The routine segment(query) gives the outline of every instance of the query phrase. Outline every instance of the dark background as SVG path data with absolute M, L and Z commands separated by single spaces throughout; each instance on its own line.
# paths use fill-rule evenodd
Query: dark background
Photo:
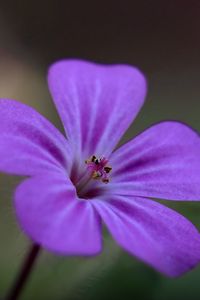
M 199 115 L 200 111 L 200 0 L 180 1 L 130 1 L 41 1 L 0 1 L 0 97 L 14 98 L 33 106 L 47 117 L 61 129 L 61 124 L 55 111 L 46 85 L 46 73 L 49 65 L 57 59 L 74 57 L 91 60 L 102 63 L 125 63 L 135 65 L 141 69 L 147 77 L 149 89 L 146 104 L 126 135 L 124 141 L 151 124 L 164 119 L 176 119 L 185 122 L 200 131 Z M 101 256 L 92 259 L 72 258 L 58 258 L 51 254 L 43 252 L 21 299 L 65 300 L 86 299 L 146 299 L 150 300 L 185 299 L 200 299 L 200 267 L 177 279 L 168 279 L 126 254 L 106 235 L 105 240 L 105 249 Z M 14 278 L 29 243 L 27 239 L 18 228 L 11 203 L 12 192 L 19 179 L 10 176 L 0 175 L 0 297 L 5 294 Z M 196 203 L 170 203 L 166 201 L 165 204 L 181 212 L 200 228 L 200 205 Z

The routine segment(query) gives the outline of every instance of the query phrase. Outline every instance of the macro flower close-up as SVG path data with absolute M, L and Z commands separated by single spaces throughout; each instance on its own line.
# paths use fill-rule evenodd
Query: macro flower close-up
M 63 125 L 66 137 L 54 127 L 51 123 L 32 108 L 14 100 L 0 99 L 0 171 L 26 177 L 16 189 L 14 196 L 14 205 L 18 221 L 23 231 L 30 237 L 33 242 L 56 254 L 85 256 L 96 255 L 103 250 L 102 226 L 105 224 L 115 241 L 125 250 L 167 276 L 178 276 L 194 267 L 200 260 L 200 234 L 193 224 L 180 214 L 153 199 L 161 199 L 181 201 L 200 200 L 200 135 L 185 124 L 175 121 L 164 121 L 152 126 L 122 146 L 118 147 L 118 142 L 137 115 L 144 102 L 146 94 L 146 82 L 143 74 L 134 67 L 123 65 L 100 65 L 79 60 L 64 60 L 56 63 L 50 67 L 48 78 L 49 88 Z

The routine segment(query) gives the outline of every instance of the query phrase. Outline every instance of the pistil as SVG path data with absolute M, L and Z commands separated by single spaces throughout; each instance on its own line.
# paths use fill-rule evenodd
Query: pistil
M 107 159 L 104 157 L 97 158 L 94 154 L 93 156 L 86 160 L 85 163 L 87 164 L 87 168 L 90 173 L 92 178 L 97 180 L 101 180 L 104 183 L 108 183 L 109 181 L 109 175 L 107 175 L 111 172 L 112 168 L 109 166 L 108 165 L 108 159 Z
M 86 171 L 84 175 L 81 179 L 76 185 L 77 194 L 82 197 L 90 191 L 90 190 L 94 189 L 94 186 L 90 183 L 94 180 L 96 181 L 100 181 L 105 184 L 109 183 L 110 177 L 109 179 L 109 175 L 112 169 L 108 164 L 108 160 L 104 157 L 102 157 L 98 158 L 94 155 L 89 158 L 90 159 L 85 160 L 86 167 L 87 167 Z

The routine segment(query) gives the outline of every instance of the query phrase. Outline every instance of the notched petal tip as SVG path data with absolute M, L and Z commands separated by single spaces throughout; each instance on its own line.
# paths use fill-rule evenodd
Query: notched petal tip
M 116 242 L 128 252 L 135 256 L 154 268 L 161 273 L 169 277 L 177 277 L 189 271 L 200 263 L 200 234 L 193 224 L 184 217 L 171 209 L 161 204 L 151 200 L 140 197 L 124 197 L 116 196 L 108 196 L 93 202 L 95 207 L 111 233 Z
M 48 250 L 57 254 L 64 255 L 76 255 L 87 256 L 96 255 L 102 250 L 101 223 L 100 217 L 88 201 L 78 201 L 74 187 L 69 179 L 62 174 L 47 174 L 27 179 L 18 186 L 15 193 L 15 207 L 18 221 L 23 231 L 35 242 L 41 245 Z
M 176 121 L 165 121 L 154 125 L 149 128 L 126 144 L 121 147 L 114 152 L 110 160 L 113 167 L 113 175 L 112 186 L 116 194 L 150 197 L 169 200 L 182 200 L 187 201 L 200 200 L 200 135 L 187 125 Z
M 55 63 L 49 68 L 48 77 L 49 87 L 70 142 L 74 147 L 75 151 L 84 153 L 85 157 L 93 153 L 109 155 L 116 145 L 139 111 L 143 104 L 146 93 L 146 80 L 143 74 L 137 68 L 126 65 L 104 65 L 78 60 L 63 60 Z

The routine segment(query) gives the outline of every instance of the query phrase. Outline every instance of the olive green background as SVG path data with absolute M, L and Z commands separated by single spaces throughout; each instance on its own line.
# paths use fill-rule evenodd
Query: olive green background
M 200 1 L 158 1 L 108 1 L 31 1 L 0 1 L 0 97 L 17 99 L 34 107 L 62 130 L 62 126 L 56 113 L 49 94 L 46 81 L 46 74 L 49 64 L 61 58 L 77 57 L 103 63 L 127 63 L 139 67 L 146 75 L 149 89 L 145 105 L 137 118 L 123 139 L 125 141 L 152 124 L 162 120 L 176 119 L 187 123 L 200 132 Z M 200 299 L 200 267 L 177 279 L 166 278 L 124 252 L 112 240 L 107 232 L 105 232 L 104 243 L 104 250 L 100 256 L 91 258 L 59 257 L 43 251 L 21 298 L 23 300 L 41 299 L 56 300 L 130 299 L 163 300 L 173 299 L 190 300 Z M 15 215 L 12 205 L 12 194 L 20 178 L 0 174 L 0 299 L 2 300 L 12 283 L 30 243 L 19 229 L 15 219 Z M 200 229 L 200 203 L 161 201 L 185 215 Z

